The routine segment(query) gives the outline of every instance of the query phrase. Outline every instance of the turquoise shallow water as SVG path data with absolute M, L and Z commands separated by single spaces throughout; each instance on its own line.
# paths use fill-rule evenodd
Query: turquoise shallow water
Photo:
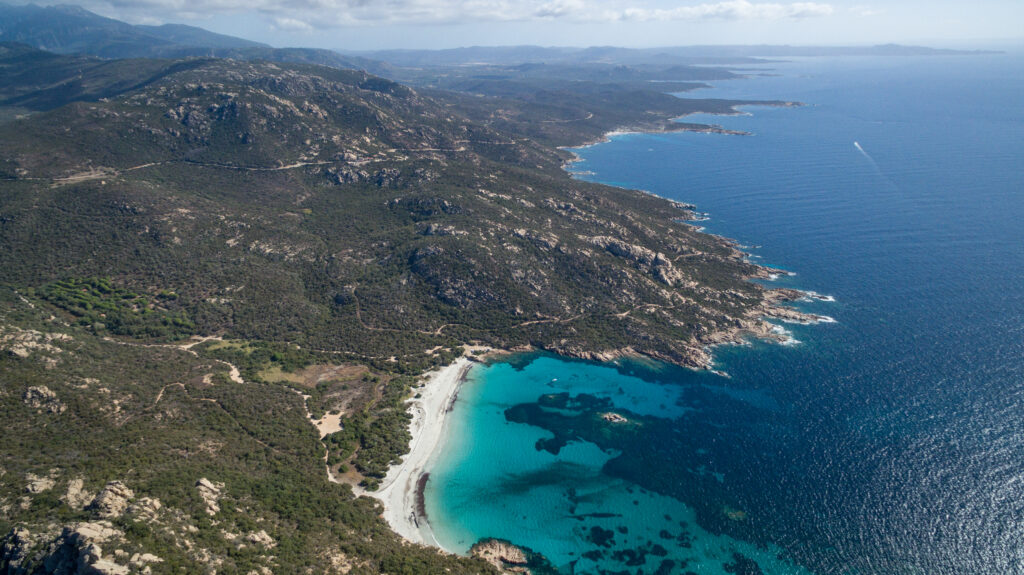
M 536 426 L 508 421 L 507 408 L 568 389 L 608 401 L 607 407 L 590 411 L 598 414 L 610 412 L 665 417 L 701 417 L 690 392 L 677 385 L 681 376 L 712 398 L 729 398 L 736 392 L 721 385 L 720 377 L 629 362 L 607 365 L 562 360 L 548 355 L 519 355 L 514 362 L 502 362 L 475 368 L 460 394 L 445 457 L 432 472 L 427 491 L 427 511 L 439 541 L 453 551 L 464 552 L 484 534 L 523 543 L 541 541 L 544 556 L 567 571 L 596 572 L 602 569 L 645 566 L 653 572 L 662 566 L 671 573 L 685 565 L 699 573 L 724 574 L 723 566 L 734 562 L 733 553 L 738 552 L 780 572 L 797 574 L 805 572 L 775 559 L 781 548 L 758 549 L 755 545 L 726 536 L 709 534 L 699 526 L 693 509 L 679 501 L 603 472 L 604 466 L 621 451 L 601 448 L 588 441 L 571 441 L 556 454 L 535 448 L 537 443 L 555 435 Z M 714 469 L 699 466 L 679 472 L 725 481 Z M 606 425 L 608 433 L 615 433 L 632 422 Z M 551 412 L 573 414 L 588 411 L 548 407 Z M 612 537 L 604 546 L 594 541 L 603 533 Z M 586 557 L 596 549 L 605 556 Z
M 754 133 L 749 137 L 691 134 L 626 135 L 581 151 L 580 177 L 647 190 L 696 205 L 710 214 L 707 230 L 740 240 L 759 261 L 798 273 L 775 283 L 834 295 L 837 302 L 801 304 L 839 320 L 834 325 L 786 326 L 802 343 L 787 347 L 760 344 L 716 349 L 716 362 L 732 379 L 645 363 L 593 364 L 529 355 L 475 370 L 454 411 L 451 438 L 427 485 L 427 511 L 442 543 L 461 552 L 486 535 L 506 538 L 545 554 L 565 573 L 867 573 L 990 574 L 1024 573 L 1024 243 L 1024 57 L 1006 56 L 812 60 L 773 65 L 773 75 L 723 83 L 707 96 L 801 100 L 806 108 L 750 108 L 751 116 L 692 118 Z M 629 424 L 608 424 L 599 418 L 610 410 L 627 416 Z

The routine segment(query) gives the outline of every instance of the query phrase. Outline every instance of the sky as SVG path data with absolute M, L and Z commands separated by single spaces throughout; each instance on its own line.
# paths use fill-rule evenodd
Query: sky
M 1024 0 L 819 0 L 802 2 L 738 0 L 291 0 L 62 0 L 104 15 L 137 24 L 184 23 L 281 47 L 300 46 L 352 51 L 397 48 L 448 48 L 477 45 L 614 46 L 643 47 L 712 44 L 866 45 L 892 42 L 957 47 L 983 47 L 1024 37 Z

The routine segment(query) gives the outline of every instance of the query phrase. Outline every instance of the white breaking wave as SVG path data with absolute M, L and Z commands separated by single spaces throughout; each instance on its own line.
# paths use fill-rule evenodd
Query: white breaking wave
M 813 301 L 815 300 L 825 302 L 835 302 L 836 300 L 834 296 L 829 295 L 821 294 L 817 292 L 809 290 L 804 290 L 804 297 L 800 299 L 803 301 Z
M 801 342 L 795 338 L 793 336 L 791 332 L 780 325 L 773 325 L 771 332 L 781 337 L 779 344 L 786 346 L 791 346 L 800 344 Z

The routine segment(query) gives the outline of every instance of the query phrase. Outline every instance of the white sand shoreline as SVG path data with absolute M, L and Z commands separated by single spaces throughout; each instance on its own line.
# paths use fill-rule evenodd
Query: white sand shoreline
M 409 401 L 412 414 L 410 452 L 404 456 L 401 464 L 392 466 L 376 491 L 363 491 L 359 494 L 377 498 L 384 506 L 383 517 L 394 531 L 410 542 L 444 548 L 436 539 L 426 518 L 417 514 L 417 483 L 442 445 L 449 407 L 454 401 L 465 375 L 474 363 L 466 358 L 460 358 L 450 365 L 428 374 L 423 388 L 416 388 L 420 396 Z

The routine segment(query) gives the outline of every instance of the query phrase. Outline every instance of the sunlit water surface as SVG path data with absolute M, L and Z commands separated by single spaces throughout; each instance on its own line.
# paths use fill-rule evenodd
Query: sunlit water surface
M 696 205 L 711 218 L 700 225 L 745 244 L 757 262 L 797 272 L 775 283 L 835 296 L 836 301 L 801 304 L 806 309 L 834 317 L 838 323 L 787 327 L 801 343 L 785 347 L 760 344 L 717 349 L 716 361 L 732 378 L 634 362 L 604 365 L 528 355 L 474 370 L 454 411 L 447 447 L 431 475 L 426 497 L 431 522 L 445 547 L 464 552 L 480 537 L 502 537 L 542 553 L 565 573 L 691 573 L 1024 574 L 1024 57 L 1006 56 L 805 60 L 770 66 L 774 75 L 727 82 L 693 96 L 796 100 L 809 104 L 800 108 L 748 108 L 745 116 L 688 118 L 753 133 L 747 137 L 688 133 L 622 136 L 579 152 L 584 160 L 572 166 L 584 179 L 637 188 Z M 611 411 L 627 416 L 634 428 L 580 429 L 580 423 Z M 559 449 L 550 449 L 553 437 L 568 441 Z

